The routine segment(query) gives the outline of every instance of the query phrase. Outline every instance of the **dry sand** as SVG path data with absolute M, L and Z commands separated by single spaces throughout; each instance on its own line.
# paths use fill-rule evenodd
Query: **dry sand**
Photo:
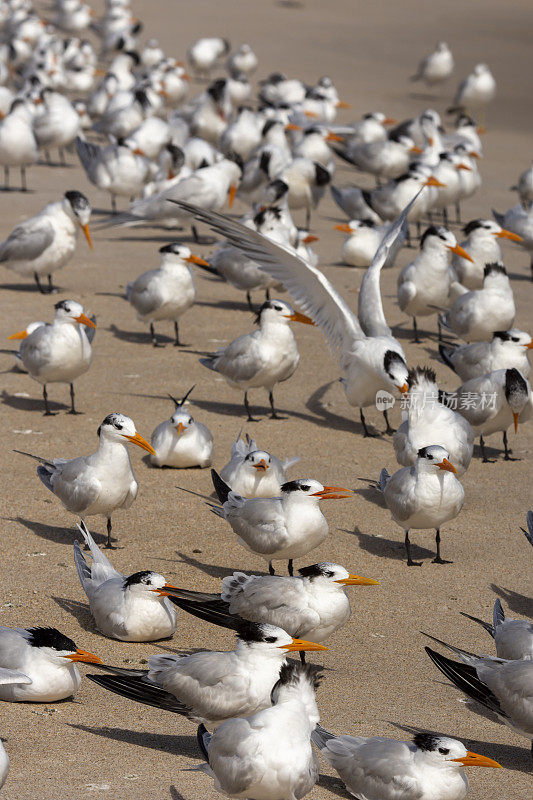
M 336 380 L 339 374 L 318 329 L 296 326 L 302 357 L 297 376 L 278 389 L 277 400 L 290 419 L 278 423 L 263 416 L 259 424 L 245 426 L 240 395 L 198 365 L 197 354 L 252 328 L 252 319 L 235 289 L 198 274 L 198 303 L 183 319 L 182 334 L 189 347 L 152 350 L 147 333 L 122 297 L 125 282 L 158 263 L 157 248 L 174 236 L 154 229 L 96 234 L 94 254 L 81 241 L 74 261 L 57 279 L 63 288 L 57 298 L 43 297 L 6 270 L 1 275 L 1 341 L 33 319 L 51 319 L 55 300 L 74 297 L 99 316 L 93 367 L 76 383 L 81 417 L 66 416 L 67 386 L 49 387 L 58 416 L 43 419 L 39 385 L 12 369 L 10 356 L 2 356 L 2 578 L 0 623 L 13 626 L 53 625 L 111 664 L 140 666 L 151 653 L 194 648 L 232 648 L 232 634 L 183 615 L 173 641 L 160 644 L 127 644 L 105 639 L 95 631 L 73 565 L 74 520 L 41 485 L 30 462 L 12 452 L 15 447 L 47 456 L 73 456 L 94 450 L 99 421 L 114 409 L 130 414 L 145 437 L 172 411 L 166 392 L 178 395 L 196 383 L 192 411 L 215 435 L 215 465 L 221 467 L 241 426 L 276 454 L 302 456 L 291 476 L 312 476 L 326 483 L 361 487 L 359 476 L 376 477 L 382 467 L 397 468 L 389 438 L 363 440 L 356 417 Z M 423 630 L 475 652 L 493 652 L 488 634 L 459 615 L 460 610 L 489 619 L 497 595 L 510 615 L 530 614 L 532 551 L 519 530 L 531 501 L 532 425 L 511 436 L 516 462 L 502 462 L 499 436 L 489 439 L 498 462 L 484 465 L 476 457 L 464 479 L 467 500 L 460 516 L 443 530 L 443 554 L 455 563 L 445 566 L 432 565 L 433 533 L 413 533 L 422 568 L 406 568 L 401 532 L 370 491 L 363 489 L 354 500 L 325 506 L 332 532 L 326 544 L 296 566 L 322 559 L 339 561 L 352 571 L 381 580 L 381 587 L 350 589 L 354 610 L 351 623 L 333 637 L 323 660 L 327 672 L 318 696 L 324 727 L 337 732 L 402 737 L 401 725 L 420 726 L 462 738 L 470 748 L 499 760 L 505 770 L 470 770 L 471 798 L 528 798 L 531 790 L 529 743 L 504 727 L 470 710 L 425 656 Z M 408 79 L 421 56 L 439 39 L 448 40 L 457 58 L 457 79 L 479 61 L 488 61 L 498 81 L 498 97 L 488 116 L 482 190 L 464 206 L 465 219 L 490 215 L 491 206 L 503 211 L 515 201 L 508 188 L 530 161 L 532 112 L 528 74 L 532 10 L 529 2 L 364 2 L 308 0 L 298 8 L 275 2 L 154 0 L 133 7 L 168 53 L 181 57 L 194 37 L 210 33 L 228 36 L 235 45 L 249 40 L 260 58 L 260 76 L 277 69 L 312 82 L 328 73 L 355 110 L 339 117 L 346 122 L 373 108 L 404 119 L 430 104 L 442 111 L 449 102 L 456 81 L 434 99 L 413 95 Z M 207 776 L 182 770 L 199 762 L 194 726 L 184 719 L 118 698 L 85 680 L 75 700 L 51 705 L 3 704 L 1 731 L 11 758 L 11 773 L 3 793 L 6 800 L 80 800 L 93 797 L 161 800 L 217 797 Z M 125 573 L 152 567 L 180 586 L 216 591 L 221 578 L 235 568 L 262 570 L 262 561 L 239 548 L 228 526 L 208 512 L 201 499 L 177 490 L 177 484 L 203 493 L 210 491 L 209 471 L 150 470 L 138 450 L 132 456 L 141 492 L 131 510 L 115 518 L 121 547 L 111 554 L 115 565 Z M 69 169 L 36 167 L 28 173 L 32 193 L 3 195 L 0 235 L 70 187 L 85 191 L 95 206 L 109 208 L 109 199 L 90 186 L 71 155 Z M 313 220 L 321 266 L 346 299 L 354 306 L 362 272 L 338 266 L 342 238 L 331 229 L 340 216 L 328 198 Z M 397 269 L 382 275 L 386 316 L 407 348 L 408 362 L 435 364 L 443 387 L 457 386 L 454 376 L 437 362 L 434 338 L 416 346 L 394 300 Z M 517 326 L 531 330 L 532 287 L 526 253 L 505 244 L 505 259 L 517 295 Z M 347 796 L 325 764 L 322 779 L 310 797 Z M 347 182 L 355 176 L 340 166 L 335 183 Z M 367 416 L 382 430 L 382 416 L 371 410 Z M 104 522 L 92 519 L 91 528 L 101 535 Z M 412 251 L 402 252 L 400 266 L 412 257 Z

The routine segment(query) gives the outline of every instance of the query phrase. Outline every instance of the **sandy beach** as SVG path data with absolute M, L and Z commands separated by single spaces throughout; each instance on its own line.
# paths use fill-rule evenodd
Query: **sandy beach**
M 497 596 L 510 616 L 531 616 L 533 550 L 519 530 L 532 503 L 533 424 L 523 425 L 510 439 L 515 460 L 504 463 L 499 434 L 488 438 L 489 454 L 496 463 L 482 464 L 478 449 L 463 482 L 467 498 L 460 516 L 442 529 L 442 550 L 452 565 L 433 565 L 434 533 L 413 531 L 414 555 L 424 566 L 409 570 L 404 560 L 403 535 L 376 494 L 361 478 L 377 478 L 382 467 L 397 469 L 390 437 L 362 439 L 357 410 L 349 406 L 338 380 L 340 372 L 317 327 L 293 326 L 302 358 L 296 376 L 276 389 L 276 400 L 287 421 L 269 420 L 265 393 L 250 394 L 261 422 L 246 425 L 241 394 L 199 364 L 198 358 L 254 327 L 244 296 L 225 283 L 196 270 L 197 303 L 179 325 L 185 348 L 172 348 L 170 326 L 158 326 L 168 345 L 153 350 L 147 330 L 123 298 L 126 282 L 159 263 L 158 248 L 171 240 L 190 242 L 189 231 L 121 228 L 95 233 L 93 253 L 81 239 L 74 259 L 57 277 L 60 294 L 47 298 L 11 271 L 0 271 L 0 341 L 35 319 L 51 320 L 56 300 L 73 298 L 98 317 L 93 366 L 76 384 L 79 417 L 67 416 L 68 386 L 50 385 L 49 394 L 56 417 L 42 417 L 41 386 L 13 368 L 12 355 L 1 354 L 2 467 L 0 624 L 10 626 L 53 625 L 107 663 L 141 669 L 151 653 L 233 648 L 233 633 L 182 614 L 174 639 L 154 644 L 128 644 L 104 638 L 96 631 L 72 561 L 76 519 L 40 484 L 31 461 L 12 452 L 15 448 L 48 457 L 71 457 L 96 450 L 98 424 L 112 410 L 128 414 L 145 437 L 174 410 L 166 393 L 180 396 L 195 383 L 190 410 L 215 436 L 214 467 L 222 467 L 241 428 L 276 456 L 301 456 L 289 475 L 357 489 L 354 499 L 323 505 L 331 529 L 327 542 L 295 567 L 327 559 L 342 564 L 351 572 L 380 580 L 380 586 L 349 588 L 353 612 L 349 624 L 333 636 L 322 659 L 324 678 L 318 694 L 322 725 L 332 732 L 409 738 L 408 726 L 443 732 L 501 763 L 504 770 L 469 769 L 471 800 L 530 798 L 532 760 L 528 741 L 478 712 L 443 677 L 425 655 L 423 631 L 475 653 L 493 653 L 493 642 L 482 628 L 460 616 L 461 611 L 489 620 Z M 533 7 L 528 2 L 424 3 L 413 0 L 366 2 L 306 0 L 300 3 L 199 0 L 134 2 L 132 7 L 145 24 L 145 37 L 156 36 L 166 53 L 183 59 L 189 44 L 201 34 L 225 35 L 236 46 L 248 40 L 259 57 L 258 79 L 276 70 L 312 83 L 326 73 L 353 109 L 339 112 L 338 121 L 347 123 L 374 109 L 402 120 L 430 106 L 444 114 L 459 79 L 479 61 L 487 61 L 497 80 L 499 94 L 487 113 L 481 190 L 463 206 L 464 221 L 508 209 L 516 200 L 509 187 L 530 163 L 533 110 L 529 77 Z M 1 730 L 12 769 L 2 794 L 5 800 L 119 800 L 213 800 L 218 797 L 208 776 L 188 769 L 200 763 L 195 725 L 184 718 L 118 698 L 85 679 L 74 700 L 49 705 L 3 704 Z M 239 546 L 229 526 L 210 512 L 202 499 L 178 487 L 209 496 L 212 488 L 208 470 L 154 470 L 136 449 L 131 458 L 141 491 L 131 509 L 113 518 L 118 547 L 109 558 L 125 574 L 152 567 L 174 585 L 216 593 L 222 578 L 236 569 L 263 572 L 265 563 Z M 95 221 L 109 210 L 109 198 L 89 184 L 73 153 L 66 168 L 39 166 L 29 169 L 29 194 L 3 193 L 0 240 L 19 222 L 71 188 L 79 189 L 92 201 Z M 395 303 L 397 271 L 414 256 L 404 248 L 394 269 L 383 271 L 381 286 L 387 320 L 406 349 L 409 365 L 432 364 L 442 389 L 453 390 L 460 380 L 438 360 L 435 317 L 424 318 L 422 343 L 413 345 L 410 325 Z M 321 268 L 354 309 L 363 271 L 340 265 L 342 237 L 332 226 L 344 220 L 328 194 L 311 221 Z M 441 38 L 449 42 L 457 62 L 453 80 L 433 94 L 408 81 L 422 56 Z M 532 332 L 533 291 L 527 253 L 507 241 L 502 245 L 517 304 L 516 327 Z M 315 800 L 349 796 L 322 760 L 320 780 L 309 796 Z M 371 179 L 338 163 L 334 184 L 374 185 Z M 91 517 L 89 526 L 99 544 L 104 544 L 105 520 Z M 366 419 L 382 432 L 383 417 L 371 408 Z M 213 248 L 201 242 L 192 251 L 206 258 Z M 397 407 L 390 417 L 396 427 L 401 417 Z M 246 207 L 237 201 L 233 210 L 244 214 Z M 303 213 L 295 212 L 295 222 L 304 225 Z

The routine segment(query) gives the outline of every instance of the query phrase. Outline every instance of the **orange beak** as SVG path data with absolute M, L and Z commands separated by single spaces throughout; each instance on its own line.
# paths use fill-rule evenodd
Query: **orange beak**
M 344 102 L 339 100 L 336 104 L 336 108 L 341 109 L 351 109 L 353 106 L 349 103 Z
M 319 240 L 319 237 L 312 235 L 307 235 L 303 240 L 304 245 L 305 244 L 310 244 L 314 242 Z
M 515 242 L 522 242 L 524 238 L 512 232 L 505 229 L 503 229 L 494 235 L 500 238 L 505 238 Z
M 461 163 L 459 163 L 456 168 L 457 170 L 472 171 L 472 168 L 465 164 Z
M 171 585 L 165 584 L 163 587 L 155 589 L 149 590 L 163 597 L 173 596 L 172 591 L 166 591 L 169 590 L 179 591 L 178 588 Z
M 145 153 L 140 148 L 135 148 L 133 151 L 132 150 L 133 154 L 145 157 Z
M 305 315 L 296 311 L 289 315 L 285 315 L 287 319 L 305 324 L 314 325 L 315 323 L 310 318 Z
M 524 346 L 528 349 L 533 349 L 533 340 L 531 341 L 525 345 Z M 14 335 L 7 338 L 19 338 L 17 334 Z M 25 338 L 23 337 L 22 337 L 20 338 Z
M 472 257 L 468 254 L 466 250 L 459 245 L 455 245 L 457 246 L 451 247 L 449 245 L 448 249 L 453 253 L 462 257 L 464 259 L 473 262 Z
M 26 338 L 27 338 L 28 334 L 26 330 L 25 329 L 7 337 L 9 341 L 10 340 L 22 340 Z
M 280 648 L 286 650 L 290 652 L 299 651 L 325 651 L 329 650 L 329 648 L 319 644 L 305 640 L 293 638 L 291 644 L 281 645 Z
M 393 118 L 387 117 L 383 120 L 383 125 L 392 125 L 397 124 L 397 119 Z
M 191 80 L 191 76 L 186 73 L 183 73 L 180 77 L 184 80 L 188 81 L 189 83 Z
M 423 152 L 422 148 L 419 147 L 415 145 L 414 146 L 410 148 L 410 152 L 418 154 L 422 154 Z
M 231 208 L 233 204 L 235 197 L 237 189 L 237 185 L 232 185 L 229 190 L 229 192 L 228 207 Z
M 83 313 L 78 317 L 74 318 L 76 322 L 77 322 L 84 325 L 89 327 L 96 328 L 96 324 L 84 314 Z
M 184 259 L 186 261 L 190 263 L 202 266 L 210 266 L 208 262 L 201 258 L 195 255 L 191 254 L 188 258 Z
M 448 459 L 444 458 L 443 461 L 438 464 L 437 465 L 440 470 L 452 472 L 452 473 L 456 474 L 457 472 L 456 468 L 454 467 Z
M 123 434 L 123 435 L 128 441 L 137 445 L 148 452 L 154 455 L 156 452 L 152 446 L 137 432 L 136 432 L 134 436 Z
M 325 141 L 328 142 L 338 142 L 343 143 L 344 141 L 343 137 L 340 136 L 332 132 L 328 132 L 327 136 L 325 137 Z
M 348 578 L 340 579 L 334 582 L 347 586 L 352 585 L 381 585 L 378 581 L 372 579 L 366 578 L 359 576 L 350 574 Z
M 345 499 L 353 497 L 353 493 L 349 490 L 342 487 L 328 486 L 324 486 L 324 489 L 309 496 L 316 496 L 322 499 Z M 345 495 L 337 494 L 337 492 L 351 492 Z
M 467 750 L 467 755 L 462 758 L 452 759 L 452 761 L 460 763 L 464 766 L 476 766 L 496 768 L 503 768 L 498 762 L 485 756 L 477 754 Z
M 518 429 L 519 413 L 520 412 L 513 412 L 514 427 L 515 433 L 516 434 Z
M 441 188 L 447 187 L 445 186 L 447 185 L 441 182 L 437 179 L 432 176 L 427 179 L 427 181 L 422 185 L 427 186 L 431 186 Z
M 255 469 L 259 471 L 266 472 L 268 468 L 268 466 L 265 460 L 261 458 L 261 461 L 256 464 L 252 465 Z
M 349 234 L 352 234 L 352 231 L 350 227 L 347 223 L 342 223 L 344 224 L 339 224 L 334 226 L 334 230 Z
M 293 123 L 288 123 L 285 127 L 286 132 L 287 131 L 299 131 L 303 129 L 300 125 Z
M 84 225 L 80 225 L 83 231 L 89 246 L 91 250 L 94 250 L 91 236 L 88 224 Z
M 479 160 L 481 157 L 479 153 L 476 152 L 478 151 L 471 151 L 469 154 L 469 156 Z
M 305 112 L 304 110 L 304 115 L 308 118 L 315 119 L 319 117 L 319 116 L 317 113 L 307 110 Z
M 99 664 L 103 664 L 102 659 L 95 655 L 89 652 L 80 649 L 76 649 L 75 653 L 64 656 L 68 659 L 73 662 L 77 662 Z
M 180 436 L 186 428 L 185 427 L 183 424 L 184 423 L 179 422 L 175 427 L 175 428 Z
M 408 392 L 408 388 L 409 388 L 407 383 L 405 383 L 401 386 L 397 386 L 398 390 L 403 394 L 405 394 Z

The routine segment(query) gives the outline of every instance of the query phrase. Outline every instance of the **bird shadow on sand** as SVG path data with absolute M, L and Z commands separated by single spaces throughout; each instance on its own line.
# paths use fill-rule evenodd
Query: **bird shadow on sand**
M 3 389 L 0 398 L 3 404 L 15 409 L 25 411 L 39 412 L 44 417 L 44 402 L 42 398 L 28 397 L 15 395 L 11 395 Z M 51 411 L 67 411 L 69 406 L 49 399 L 48 403 Z
M 169 787 L 170 796 L 171 800 L 186 800 L 186 799 L 177 789 L 174 785 L 173 785 Z
M 196 301 L 194 305 L 216 308 L 249 312 L 251 316 L 253 313 L 246 302 L 236 301 L 221 300 L 213 302 L 205 301 Z M 256 309 L 259 310 L 259 305 Z
M 35 283 L 28 282 L 26 283 L 14 283 L 0 284 L 0 290 L 8 291 L 27 292 L 32 292 L 36 294 L 40 294 L 35 284 Z
M 7 518 L 11 521 L 17 522 L 40 537 L 59 544 L 67 544 L 72 547 L 76 538 L 80 540 L 81 536 L 76 528 L 68 527 L 47 525 L 40 522 L 29 520 L 18 516 Z M 103 544 L 107 541 L 107 537 L 101 534 L 90 533 L 97 544 Z
M 353 794 L 348 792 L 340 778 L 323 774 L 320 774 L 319 776 L 317 785 L 324 788 L 331 793 L 342 798 L 353 798 Z
M 469 750 L 472 750 L 491 757 L 500 763 L 504 768 L 522 772 L 530 772 L 530 754 L 528 748 L 522 748 L 512 745 L 497 743 L 492 743 L 484 741 L 461 737 L 461 740 Z M 448 736 L 451 738 L 456 738 L 457 732 L 444 733 L 441 731 L 436 731 L 415 726 L 402 725 L 391 720 L 386 720 L 390 725 L 399 730 L 407 733 L 411 735 L 418 733 L 422 733 L 439 736 Z
M 211 246 L 215 244 L 217 240 L 213 236 L 205 235 L 200 235 L 197 241 L 191 232 L 187 232 L 177 235 L 173 235 L 171 230 L 167 235 L 145 235 L 139 230 L 139 236 L 127 236 L 113 237 L 113 241 L 132 242 L 148 242 L 165 244 L 172 243 L 199 246 Z M 108 226 L 103 226 L 98 230 L 106 230 Z
M 485 443 L 485 453 L 489 461 L 485 464 L 492 464 L 496 463 L 500 460 L 504 460 L 499 458 L 502 454 L 504 450 L 490 446 Z M 473 459 L 478 459 L 483 465 L 482 458 L 482 452 L 479 443 L 474 445 L 473 454 Z M 511 460 L 521 460 L 523 459 L 514 458 Z M 512 449 L 508 451 L 512 454 Z
M 69 727 L 112 740 L 128 743 L 137 746 L 171 754 L 189 757 L 198 760 L 204 760 L 199 752 L 195 735 L 183 735 L 153 734 L 116 727 L 93 727 L 79 724 L 67 723 Z
M 384 498 L 383 493 L 375 486 L 370 478 L 357 478 L 362 483 L 354 488 L 354 493 L 362 497 L 369 502 L 376 506 L 386 509 L 387 507 Z
M 115 325 L 111 324 L 108 329 L 117 339 L 130 343 L 148 345 L 153 347 L 151 336 L 149 331 L 128 331 L 120 329 Z M 173 343 L 173 338 L 161 333 L 157 332 L 156 333 L 158 341 L 165 344 Z
M 179 558 L 176 563 L 180 562 L 196 568 L 208 575 L 212 577 L 221 579 L 228 576 L 232 575 L 236 568 L 225 568 L 210 564 L 199 560 L 180 551 L 175 551 Z
M 404 543 L 397 540 L 388 539 L 382 536 L 378 536 L 364 533 L 355 526 L 353 530 L 343 529 L 338 529 L 343 532 L 357 536 L 360 548 L 365 551 L 371 554 L 379 557 L 405 561 L 406 557 Z M 415 543 L 411 537 L 411 552 L 413 560 L 420 559 L 426 559 L 434 557 L 435 553 L 432 551 Z
M 529 271 L 525 273 L 508 273 L 508 277 L 511 279 L 518 281 L 524 281 L 530 283 L 531 281 L 531 271 Z
M 92 633 L 98 632 L 94 624 L 93 619 L 87 604 L 65 598 L 57 597 L 52 595 L 51 598 L 61 609 L 67 612 L 76 619 L 81 628 L 86 631 Z
M 531 598 L 506 588 L 501 587 L 491 582 L 490 586 L 491 590 L 514 612 L 524 616 L 531 616 Z
M 335 430 L 356 433 L 358 432 L 362 433 L 363 429 L 361 424 L 350 419 L 336 414 L 328 410 L 324 404 L 323 399 L 328 390 L 338 382 L 336 381 L 330 381 L 316 389 L 307 400 L 305 405 L 307 409 L 317 415 L 317 417 L 308 417 L 309 420 L 321 426 L 326 422 L 329 427 Z

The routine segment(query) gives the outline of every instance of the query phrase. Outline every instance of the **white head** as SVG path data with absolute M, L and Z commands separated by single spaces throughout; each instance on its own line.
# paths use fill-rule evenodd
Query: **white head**
M 354 235 L 362 231 L 375 230 L 375 223 L 369 220 L 364 220 L 354 219 L 346 223 L 335 225 L 334 229 L 349 235 Z
M 272 465 L 272 456 L 266 451 L 255 450 L 246 455 L 243 461 L 243 467 L 248 473 L 258 479 L 268 472 Z
M 306 316 L 295 311 L 290 304 L 281 300 L 275 299 L 264 302 L 257 313 L 256 318 L 256 323 L 261 327 L 268 324 L 272 324 L 281 323 L 285 324 L 291 321 L 295 321 L 307 324 L 314 324 L 312 320 Z
M 184 409 L 178 408 L 170 418 L 170 422 L 179 437 L 186 432 L 194 423 L 193 417 L 186 411 Z
M 436 47 L 436 51 L 441 52 L 445 52 L 449 51 L 449 47 L 447 43 L 442 41 L 438 43 Z
M 162 575 L 153 571 L 140 571 L 129 576 L 124 580 L 123 587 L 124 591 L 136 596 L 143 595 L 157 602 L 161 602 L 170 594 L 164 590 L 177 588 L 168 584 Z
M 484 63 L 480 63 L 475 66 L 474 70 L 474 74 L 478 76 L 483 75 L 489 73 L 490 75 L 490 70 L 488 66 Z
M 508 348 L 520 348 L 533 349 L 533 338 L 529 333 L 516 329 L 510 329 L 512 330 L 493 332 L 493 339 L 496 344 L 500 344 Z
M 92 210 L 89 201 L 81 192 L 74 190 L 70 190 L 65 193 L 63 203 L 63 207 L 65 211 L 73 220 L 77 221 L 84 233 L 90 248 L 93 249 L 91 237 L 89 230 L 89 222 Z
M 444 769 L 461 770 L 466 766 L 479 766 L 501 768 L 500 764 L 490 758 L 468 751 L 460 741 L 446 736 L 419 733 L 414 736 L 413 743 L 417 748 L 414 757 L 417 762 L 422 762 L 435 767 L 440 767 Z
M 510 284 L 506 270 L 503 264 L 495 263 L 485 264 L 484 271 L 483 289 L 489 286 L 504 286 L 508 287 Z
M 281 487 L 282 497 L 298 502 L 308 502 L 317 503 L 322 500 L 331 499 L 341 499 L 354 496 L 350 490 L 335 486 L 325 486 L 313 479 L 297 479 L 297 480 L 286 482 Z M 338 492 L 348 492 L 348 494 L 338 494 Z
M 445 253 L 447 250 L 469 261 L 473 261 L 470 255 L 457 242 L 455 235 L 443 226 L 435 226 L 431 225 L 423 234 L 420 241 L 420 247 L 423 252 L 434 256 L 438 253 Z
M 54 628 L 37 627 L 24 630 L 20 633 L 27 641 L 30 646 L 55 665 L 67 669 L 71 667 L 74 662 L 94 663 L 98 664 L 103 662 L 100 658 L 86 651 L 80 650 L 72 640 Z
M 489 219 L 477 219 L 469 222 L 463 229 L 466 235 L 478 238 L 485 237 L 490 238 L 491 236 L 499 238 L 505 238 L 517 242 L 522 242 L 522 237 L 503 228 L 494 221 Z
M 244 620 L 239 624 L 237 651 L 252 650 L 267 656 L 269 655 L 283 661 L 289 652 L 310 651 L 324 651 L 330 649 L 322 645 L 305 640 L 294 638 L 281 628 L 265 623 L 257 623 Z
M 160 248 L 159 252 L 161 256 L 162 263 L 167 265 L 187 263 L 188 264 L 194 264 L 204 266 L 209 266 L 208 262 L 201 258 L 195 255 L 193 255 L 188 247 L 177 243 L 170 243 Z
M 77 302 L 72 300 L 64 300 L 55 304 L 55 321 L 67 324 L 82 324 L 88 327 L 96 328 L 95 323 L 84 314 L 83 306 Z
M 396 389 L 403 393 L 407 392 L 408 386 L 408 368 L 402 355 L 394 350 L 387 350 L 384 355 L 383 360 L 383 371 L 385 379 Z
M 310 664 L 300 664 L 292 662 L 281 666 L 279 679 L 274 686 L 271 693 L 271 699 L 272 705 L 279 705 L 284 703 L 296 701 L 299 707 L 304 707 L 309 718 L 310 723 L 313 729 L 319 721 L 319 714 L 315 697 L 315 693 L 320 683 L 322 674 L 317 666 Z
M 351 574 L 341 565 L 331 562 L 321 562 L 298 570 L 301 577 L 307 582 L 321 586 L 326 584 L 342 591 L 346 586 L 355 585 L 379 585 L 378 581 Z
M 123 445 L 130 443 L 135 444 L 155 456 L 155 451 L 152 447 L 136 430 L 135 425 L 132 419 L 120 413 L 115 412 L 110 414 L 104 419 L 99 427 L 97 432 L 101 442 L 108 442 L 119 443 Z
M 445 448 L 439 445 L 432 445 L 421 448 L 418 452 L 417 457 L 417 470 L 420 472 L 438 474 L 442 471 L 447 471 L 455 474 L 458 470 L 448 461 L 449 453 Z

